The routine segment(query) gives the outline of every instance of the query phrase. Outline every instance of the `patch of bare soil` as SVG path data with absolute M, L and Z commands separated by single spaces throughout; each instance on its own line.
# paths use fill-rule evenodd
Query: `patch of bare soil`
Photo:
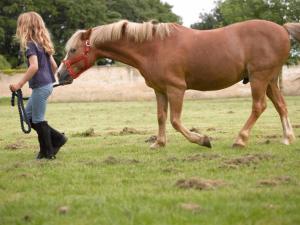
M 135 134 L 144 134 L 147 132 L 143 131 L 138 131 L 137 129 L 128 127 L 124 127 L 122 131 L 121 130 L 120 135 L 124 135 Z
M 257 138 L 262 139 L 264 140 L 260 143 L 263 144 L 270 144 L 273 140 L 283 137 L 280 135 L 256 135 Z
M 108 156 L 103 162 L 106 164 L 116 164 L 120 162 L 121 161 L 112 156 Z
M 213 127 L 210 127 L 205 130 L 209 131 L 216 131 L 217 129 Z
M 177 169 L 172 167 L 170 167 L 162 169 L 162 172 L 167 173 L 175 173 L 175 174 L 180 172 L 181 171 Z
M 136 159 L 129 159 L 125 160 L 125 163 L 132 164 L 136 164 L 140 163 L 140 161 Z
M 277 209 L 281 207 L 278 205 L 270 204 L 266 204 L 265 203 L 264 208 L 271 209 Z
M 193 203 L 183 203 L 179 204 L 179 207 L 185 210 L 194 212 L 198 212 L 202 210 L 201 206 L 199 204 Z
M 259 162 L 269 160 L 273 158 L 273 155 L 265 153 L 266 154 L 249 154 L 239 157 L 231 159 L 224 161 L 222 166 L 219 167 L 224 168 L 237 168 L 240 166 L 244 166 L 244 165 L 248 166 L 258 164 Z
M 23 142 L 25 141 L 21 141 L 19 140 L 14 143 L 9 144 L 4 147 L 4 149 L 9 150 L 16 150 L 21 149 L 26 147 L 25 143 Z
M 80 133 L 76 133 L 71 136 L 73 137 L 90 137 L 99 136 L 95 133 L 94 128 L 90 128 L 85 131 Z
M 300 124 L 296 124 L 291 126 L 294 128 L 300 128 Z
M 173 162 L 178 160 L 178 158 L 174 156 L 171 156 L 166 159 L 168 162 Z
M 221 180 L 212 180 L 199 178 L 193 177 L 194 178 L 185 179 L 181 179 L 176 182 L 176 186 L 183 189 L 188 189 L 205 190 L 211 190 L 216 188 L 225 184 L 225 182 Z
M 5 169 L 6 172 L 12 171 L 16 169 L 26 167 L 26 163 L 22 162 L 23 163 L 20 162 L 16 162 L 18 163 L 14 163 L 14 164 L 10 166 L 9 164 Z
M 262 143 L 264 144 L 270 144 L 272 142 L 269 140 L 267 140 Z
M 200 129 L 198 128 L 192 127 L 190 130 L 191 132 L 195 132 L 196 133 L 201 134 Z
M 132 164 L 136 164 L 140 163 L 140 161 L 135 159 L 118 159 L 112 156 L 108 156 L 104 161 L 103 159 L 103 163 L 112 165 L 121 163 Z
M 119 136 L 120 134 L 120 132 L 112 131 L 108 132 L 107 131 L 107 135 L 114 136 Z
M 33 218 L 29 215 L 24 215 L 23 220 L 27 222 L 30 222 L 32 219 Z
M 151 136 L 145 140 L 146 143 L 150 143 L 150 144 L 155 142 L 157 140 L 157 136 L 155 135 L 153 135 Z
M 276 139 L 282 136 L 278 135 L 266 135 L 268 136 L 263 136 L 267 139 Z
M 147 132 L 145 131 L 140 131 L 134 128 L 126 127 L 125 127 L 119 132 L 114 132 L 116 131 L 108 132 L 108 135 L 117 136 L 129 135 L 134 134 L 147 134 Z
M 33 174 L 27 173 L 22 173 L 18 175 L 18 177 L 27 178 L 32 178 L 35 176 Z
M 70 209 L 69 208 L 68 206 L 62 206 L 58 208 L 58 210 L 59 214 L 63 215 L 68 213 Z
M 11 167 L 16 168 L 20 168 L 24 166 L 26 164 L 24 163 L 18 162 L 12 165 L 14 166 Z
M 96 167 L 100 165 L 101 163 L 101 161 L 97 160 L 87 160 L 81 159 L 83 160 L 79 160 L 79 162 L 87 166 Z
M 211 160 L 222 157 L 218 154 L 208 153 L 203 153 L 201 154 L 197 154 L 189 156 L 183 159 L 183 161 L 193 162 L 194 161 L 209 160 Z
M 287 184 L 291 182 L 291 178 L 288 176 L 279 176 L 269 179 L 264 179 L 257 182 L 258 186 L 276 186 L 282 184 Z

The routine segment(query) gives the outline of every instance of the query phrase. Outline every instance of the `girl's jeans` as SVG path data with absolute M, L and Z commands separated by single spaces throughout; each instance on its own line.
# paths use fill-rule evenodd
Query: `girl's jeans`
M 29 99 L 25 109 L 28 119 L 31 119 L 33 123 L 38 123 L 44 121 L 45 114 L 46 110 L 46 106 L 48 97 L 50 96 L 53 90 L 53 86 L 52 83 L 51 83 L 44 86 L 37 88 L 32 89 L 32 94 Z

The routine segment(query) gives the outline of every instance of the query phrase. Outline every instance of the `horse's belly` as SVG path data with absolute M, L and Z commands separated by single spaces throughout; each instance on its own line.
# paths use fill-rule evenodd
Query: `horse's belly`
M 231 86 L 235 84 L 243 79 L 243 74 L 242 72 L 237 74 L 236 73 L 232 74 L 195 74 L 191 75 L 186 78 L 187 88 L 187 89 L 191 89 L 203 91 L 207 91 L 218 90 L 226 88 Z
M 244 52 L 233 48 L 228 48 L 229 44 L 223 45 L 219 44 L 221 50 L 211 49 L 206 50 L 202 55 L 202 50 L 194 51 L 189 56 L 186 61 L 186 82 L 189 89 L 201 90 L 202 91 L 213 90 L 217 90 L 226 88 L 238 82 L 242 79 L 244 74 L 246 70 L 246 64 L 244 54 Z M 193 57 L 194 54 L 197 57 Z

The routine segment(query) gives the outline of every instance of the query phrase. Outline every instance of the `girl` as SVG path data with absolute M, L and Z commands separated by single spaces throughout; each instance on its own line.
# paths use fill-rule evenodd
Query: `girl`
M 54 48 L 48 31 L 41 16 L 35 12 L 27 12 L 20 15 L 17 21 L 17 25 L 16 36 L 20 43 L 20 48 L 25 51 L 25 53 L 27 60 L 28 69 L 22 78 L 18 83 L 12 84 L 9 86 L 11 91 L 15 91 L 22 88 L 25 83 L 29 80 L 29 86 L 32 90 L 32 94 L 28 101 L 25 111 L 29 119 L 30 119 L 32 128 L 37 132 L 40 146 L 40 150 L 37 156 L 37 159 L 45 158 L 50 159 L 54 159 L 56 154 L 62 146 L 66 143 L 67 139 L 64 134 L 57 131 L 48 125 L 48 123 L 44 119 L 46 108 L 47 100 L 53 89 L 53 82 L 55 82 L 54 73 L 57 69 L 57 65 L 53 57 L 54 52 Z

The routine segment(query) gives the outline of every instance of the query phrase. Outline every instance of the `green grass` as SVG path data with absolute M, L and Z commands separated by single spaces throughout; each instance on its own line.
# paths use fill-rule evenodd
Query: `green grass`
M 208 149 L 189 143 L 167 123 L 168 146 L 160 151 L 150 151 L 145 140 L 150 136 L 156 134 L 156 102 L 54 103 L 48 105 L 47 116 L 49 123 L 60 130 L 65 131 L 69 138 L 68 142 L 59 153 L 55 161 L 34 160 L 38 146 L 35 132 L 28 135 L 22 134 L 19 125 L 17 109 L 9 106 L 9 100 L 0 100 L 0 225 L 15 224 L 70 224 L 74 225 L 123 224 L 157 224 L 161 225 L 204 224 L 228 225 L 237 224 L 245 225 L 249 224 L 275 225 L 300 224 L 300 111 L 300 97 L 288 97 L 287 101 L 291 120 L 297 139 L 293 145 L 285 146 L 280 143 L 282 134 L 280 119 L 269 101 L 268 107 L 253 129 L 248 147 L 241 150 L 231 148 L 234 138 L 250 114 L 251 100 L 247 98 L 235 99 L 185 101 L 182 120 L 187 127 L 195 127 L 213 138 L 213 149 Z M 183 189 L 176 186 L 178 180 L 192 177 L 222 180 L 225 184 L 210 190 Z M 253 156 L 271 156 L 251 163 L 228 167 L 225 161 L 248 155 Z M 258 185 L 261 180 L 274 181 L 277 176 L 288 177 L 287 181 L 275 183 L 271 185 Z M 140 134 L 117 135 L 125 127 L 135 128 Z M 182 208 L 181 203 L 193 203 L 199 205 L 201 209 L 189 210 Z M 78 135 L 93 127 L 95 136 L 85 137 Z M 196 155 L 214 157 L 191 161 L 187 159 Z M 59 211 L 62 206 L 68 207 L 65 214 Z M 12 144 L 16 145 L 17 149 L 12 150 Z
M 6 74 L 4 75 L 8 75 L 10 76 L 14 75 L 18 73 L 25 73 L 27 69 L 25 68 L 21 68 L 19 69 L 4 69 L 0 70 L 0 72 Z
M 0 106 L 2 109 L 2 105 L 4 107 L 10 106 L 11 102 L 11 98 L 9 97 L 0 97 Z M 5 113 L 4 110 L 3 113 Z

